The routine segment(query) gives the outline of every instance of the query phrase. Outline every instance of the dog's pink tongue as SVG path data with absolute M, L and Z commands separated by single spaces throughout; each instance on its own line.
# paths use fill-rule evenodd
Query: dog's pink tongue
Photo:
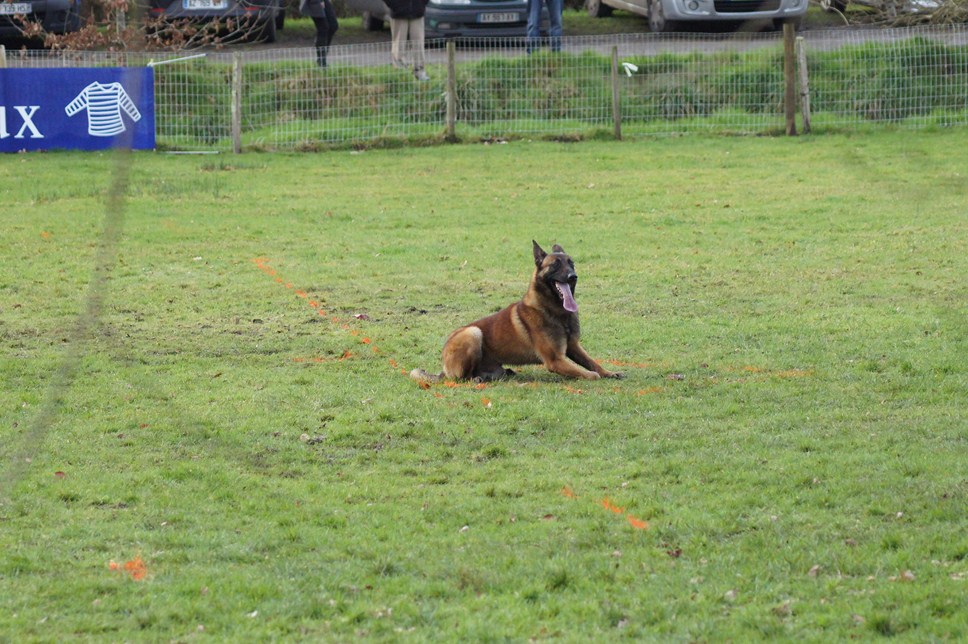
M 573 312 L 578 312 L 578 306 L 572 294 L 570 286 L 566 283 L 556 282 L 556 286 L 563 299 L 563 307 L 566 311 Z

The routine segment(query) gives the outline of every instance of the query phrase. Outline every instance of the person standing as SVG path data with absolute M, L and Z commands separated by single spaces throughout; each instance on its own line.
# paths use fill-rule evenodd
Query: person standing
M 315 45 L 317 64 L 322 68 L 327 67 L 327 57 L 328 49 L 335 34 L 338 29 L 338 21 L 330 0 L 300 0 L 299 8 L 300 14 L 311 18 L 316 28 Z
M 556 52 L 561 51 L 562 23 L 563 0 L 528 0 L 528 15 L 526 31 L 527 45 L 527 54 L 541 46 L 540 32 L 541 28 L 542 6 L 547 5 L 549 17 L 549 38 L 551 51 Z
M 392 38 L 391 59 L 394 66 L 399 67 L 407 67 L 406 57 L 408 49 L 412 60 L 414 76 L 419 80 L 426 81 L 430 78 L 425 71 L 424 40 L 425 36 L 424 23 L 424 17 L 428 0 L 384 0 L 391 12 L 390 22 Z

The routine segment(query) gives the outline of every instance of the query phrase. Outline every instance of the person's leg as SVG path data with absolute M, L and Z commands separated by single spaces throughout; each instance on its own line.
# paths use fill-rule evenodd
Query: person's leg
M 319 17 L 313 16 L 312 18 L 316 31 L 314 43 L 316 55 L 317 63 L 320 67 L 327 67 L 327 52 L 330 39 L 330 28 L 326 17 Z
M 414 72 L 419 77 L 424 76 L 425 58 L 424 42 L 425 38 L 424 18 L 420 17 L 410 21 L 409 30 L 409 38 L 411 42 Z
M 324 9 L 329 29 L 329 33 L 327 47 L 331 44 L 339 27 L 339 23 L 332 3 L 328 0 L 324 0 Z
M 563 0 L 546 0 L 548 8 L 550 21 L 549 28 L 550 46 L 552 51 L 561 51 L 562 23 Z
M 408 21 L 405 19 L 399 19 L 390 17 L 391 33 L 391 59 L 394 66 L 398 67 L 402 67 L 406 66 L 404 58 L 406 51 L 406 41 L 408 30 Z
M 530 53 L 534 49 L 540 47 L 540 37 L 541 11 L 544 0 L 528 0 L 527 6 L 528 10 L 526 33 L 527 52 Z

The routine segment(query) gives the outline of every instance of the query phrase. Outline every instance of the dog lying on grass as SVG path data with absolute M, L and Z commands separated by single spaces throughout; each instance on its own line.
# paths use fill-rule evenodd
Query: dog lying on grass
M 443 373 L 434 375 L 417 368 L 410 373 L 413 379 L 435 381 L 443 378 L 484 382 L 515 375 L 503 365 L 543 364 L 549 371 L 568 377 L 594 380 L 602 377 L 621 378 L 622 374 L 606 370 L 590 357 L 580 344 L 580 327 L 574 295 L 577 279 L 573 261 L 560 245 L 554 245 L 549 255 L 533 240 L 535 268 L 528 290 L 522 299 L 494 314 L 460 328 L 450 334 L 443 348 Z

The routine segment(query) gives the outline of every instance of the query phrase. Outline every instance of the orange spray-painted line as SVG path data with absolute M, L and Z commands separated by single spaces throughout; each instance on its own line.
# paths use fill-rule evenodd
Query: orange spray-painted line
M 119 564 L 113 560 L 109 562 L 109 569 L 113 571 L 122 571 L 128 574 L 134 581 L 141 581 L 145 579 L 147 575 L 147 567 L 145 563 L 139 555 L 123 564 Z
M 650 527 L 648 522 L 630 514 L 625 512 L 625 508 L 615 505 L 613 501 L 607 497 L 596 501 L 595 504 L 603 508 L 613 514 L 624 515 L 627 521 L 634 529 L 641 530 L 648 530 Z M 570 487 L 566 485 L 561 490 L 561 494 L 569 499 L 576 500 L 580 498 Z
M 372 353 L 377 355 L 382 354 L 381 350 L 369 337 L 361 336 L 360 330 L 353 328 L 345 321 L 336 316 L 330 316 L 318 301 L 311 298 L 309 293 L 300 289 L 296 289 L 292 283 L 287 281 L 278 275 L 278 271 L 270 266 L 270 259 L 266 257 L 257 257 L 251 260 L 256 267 L 268 276 L 272 277 L 275 282 L 294 292 L 295 295 L 305 301 L 308 306 L 321 317 L 327 318 L 334 324 L 358 338 L 360 343 L 369 346 Z M 320 363 L 334 360 L 341 361 L 345 360 L 353 355 L 350 351 L 346 351 L 340 358 L 295 358 L 293 362 L 309 362 Z M 395 370 L 400 368 L 394 359 L 389 359 L 389 365 Z M 360 319 L 369 319 L 364 316 L 356 316 Z

